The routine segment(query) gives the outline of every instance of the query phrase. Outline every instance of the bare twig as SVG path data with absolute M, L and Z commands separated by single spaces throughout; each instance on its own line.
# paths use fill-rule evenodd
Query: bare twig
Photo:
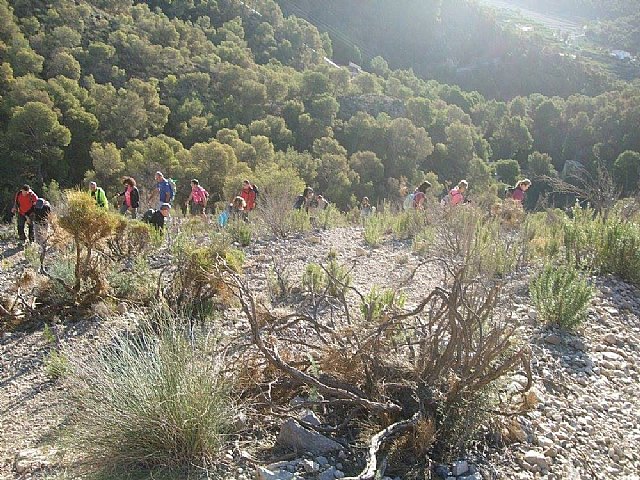
M 377 455 L 384 442 L 396 435 L 404 432 L 417 424 L 422 417 L 421 412 L 416 412 L 411 418 L 397 422 L 391 425 L 378 433 L 371 438 L 369 449 L 369 454 L 366 467 L 358 476 L 352 477 L 345 477 L 344 480 L 371 480 L 375 477 L 378 465 Z

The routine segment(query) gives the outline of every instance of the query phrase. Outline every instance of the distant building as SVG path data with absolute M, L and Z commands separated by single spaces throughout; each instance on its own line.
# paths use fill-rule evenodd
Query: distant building
M 611 50 L 610 54 L 620 60 L 630 60 L 632 59 L 632 55 L 630 52 L 622 50 Z
M 348 68 L 352 77 L 354 77 L 362 73 L 363 71 L 362 67 L 352 62 L 349 62 Z

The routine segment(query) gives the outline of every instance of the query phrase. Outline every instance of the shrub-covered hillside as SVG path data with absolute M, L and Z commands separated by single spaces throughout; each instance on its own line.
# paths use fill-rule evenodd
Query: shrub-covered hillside
M 236 191 L 242 178 L 250 177 L 266 192 L 298 189 L 306 182 L 343 209 L 365 194 L 374 201 L 395 196 L 402 185 L 419 183 L 431 171 L 448 184 L 467 177 L 473 193 L 493 195 L 498 191 L 495 180 L 511 184 L 518 176 L 551 176 L 580 164 L 593 173 L 599 164 L 610 171 L 623 191 L 630 192 L 637 188 L 640 139 L 637 128 L 640 88 L 628 85 L 594 97 L 576 95 L 564 98 L 535 94 L 505 102 L 484 99 L 480 94 L 417 77 L 412 70 L 391 70 L 382 56 L 372 59 L 370 71 L 350 71 L 331 62 L 332 46 L 329 37 L 301 18 L 286 17 L 272 0 L 245 2 L 234 0 L 132 2 L 128 1 L 0 1 L 0 191 L 5 212 L 18 185 L 28 180 L 39 193 L 54 180 L 63 187 L 76 185 L 89 178 L 97 180 L 111 195 L 117 192 L 123 175 L 134 175 L 144 189 L 153 185 L 152 175 L 158 168 L 177 181 L 180 201 L 188 194 L 188 180 L 196 176 L 216 200 L 227 199 Z M 542 190 L 539 186 L 530 191 L 529 202 L 535 202 Z

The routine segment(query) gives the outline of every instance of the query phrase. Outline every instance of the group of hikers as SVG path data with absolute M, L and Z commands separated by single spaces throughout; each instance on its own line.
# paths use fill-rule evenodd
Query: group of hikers
M 17 215 L 17 225 L 18 235 L 21 242 L 29 241 L 40 245 L 40 269 L 44 271 L 43 263 L 46 252 L 51 206 L 49 202 L 35 194 L 29 185 L 25 184 L 16 194 L 12 213 Z M 158 171 L 155 175 L 156 186 L 149 200 L 156 203 L 156 208 L 149 208 L 140 219 L 160 230 L 164 229 L 166 218 L 170 216 L 172 203 L 175 199 L 175 183 Z M 235 196 L 218 217 L 219 225 L 224 226 L 230 221 L 248 221 L 249 213 L 256 208 L 258 197 L 258 188 L 248 180 L 244 180 L 239 194 Z M 123 181 L 123 190 L 112 198 L 118 199 L 118 210 L 123 215 L 130 215 L 132 219 L 137 219 L 141 201 L 141 194 L 133 177 L 126 177 Z M 329 206 L 329 201 L 320 194 L 316 194 L 312 187 L 308 187 L 296 198 L 293 208 L 307 213 L 315 227 L 318 213 Z M 192 179 L 190 193 L 184 204 L 192 216 L 201 216 L 207 221 L 206 210 L 210 194 L 202 187 L 197 179 Z M 432 186 L 428 181 L 424 181 L 405 197 L 403 204 L 405 210 L 412 209 L 421 210 L 425 208 L 426 192 Z M 470 184 L 465 180 L 460 180 L 439 202 L 444 206 L 457 206 L 468 201 L 465 196 Z M 504 196 L 519 204 L 523 202 L 531 181 L 525 178 L 506 190 Z M 89 193 L 99 208 L 110 209 L 110 203 L 104 190 L 93 180 L 89 185 Z M 360 215 L 363 220 L 374 214 L 376 210 L 367 197 L 363 197 L 360 203 Z
M 447 193 L 440 201 L 441 206 L 454 206 L 469 202 L 466 197 L 466 193 L 469 189 L 469 185 L 468 181 L 463 179 L 459 181 L 457 185 L 447 192 Z M 407 195 L 403 203 L 404 210 L 415 209 L 419 210 L 423 209 L 427 191 L 431 186 L 430 182 L 424 181 L 412 192 Z M 525 198 L 526 191 L 528 190 L 532 183 L 530 179 L 526 178 L 518 181 L 514 187 L 508 187 L 505 191 L 504 198 L 512 200 L 521 206 Z M 363 206 L 365 199 L 368 206 L 368 200 L 365 196 L 363 200 Z

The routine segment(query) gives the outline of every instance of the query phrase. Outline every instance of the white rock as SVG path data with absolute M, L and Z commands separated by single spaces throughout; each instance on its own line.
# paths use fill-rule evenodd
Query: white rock
M 526 452 L 524 456 L 524 460 L 531 465 L 537 466 L 541 469 L 547 470 L 549 467 L 549 463 L 546 457 L 541 453 L 534 450 L 529 450 L 531 451 Z

